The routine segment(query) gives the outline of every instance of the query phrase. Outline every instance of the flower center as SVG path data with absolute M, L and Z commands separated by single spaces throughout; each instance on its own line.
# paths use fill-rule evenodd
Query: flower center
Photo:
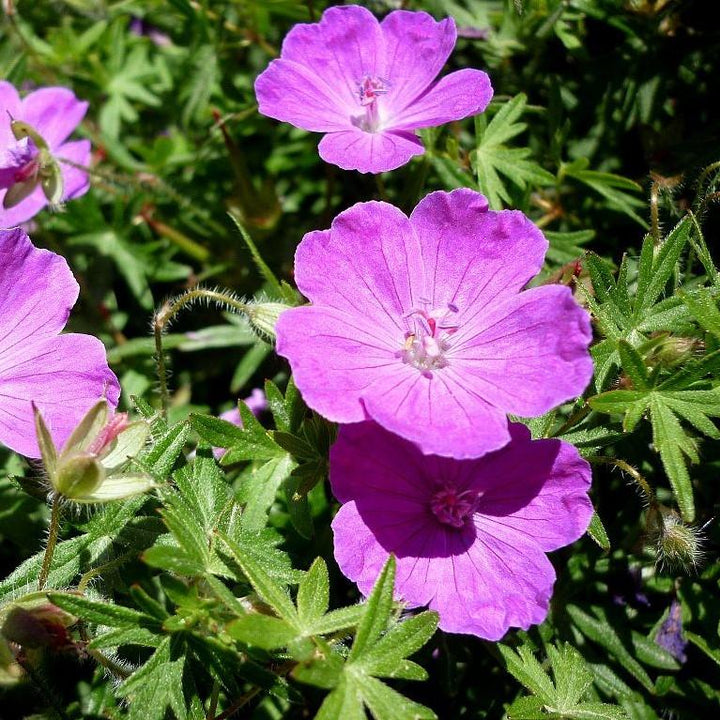
M 430 501 L 430 506 L 433 513 L 440 522 L 455 528 L 463 527 L 468 517 L 473 514 L 477 506 L 478 494 L 470 490 L 458 492 L 456 488 L 449 486 L 444 486 L 435 492 Z
M 448 303 L 446 307 L 431 310 L 421 309 L 415 309 L 405 317 L 410 325 L 403 346 L 398 355 L 404 363 L 412 365 L 428 377 L 432 377 L 432 370 L 443 368 L 448 365 L 446 354 L 450 347 L 450 336 L 458 330 L 458 326 L 452 322 L 451 316 L 458 312 L 458 308 L 452 303 Z
M 389 83 L 378 76 L 370 75 L 364 75 L 358 86 L 358 97 L 361 106 L 365 108 L 365 114 L 355 118 L 353 118 L 353 122 L 361 129 L 367 132 L 377 132 L 380 128 L 381 121 L 378 109 L 378 99 L 389 91 Z

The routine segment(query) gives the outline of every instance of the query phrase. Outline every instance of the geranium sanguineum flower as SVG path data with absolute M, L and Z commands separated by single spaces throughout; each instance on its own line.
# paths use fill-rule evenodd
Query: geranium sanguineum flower
M 61 175 L 59 203 L 83 195 L 90 185 L 87 173 L 64 162 L 66 160 L 85 167 L 89 164 L 91 146 L 89 140 L 66 141 L 79 124 L 87 111 L 88 103 L 80 101 L 68 88 L 50 87 L 35 90 L 21 99 L 13 84 L 0 80 L 0 228 L 10 228 L 30 219 L 50 202 L 41 184 L 42 176 L 50 172 L 50 161 Z M 41 138 L 48 148 L 38 147 L 31 137 L 26 136 L 18 138 L 13 131 L 13 123 L 25 124 Z M 9 203 L 6 197 L 13 187 L 31 190 L 25 198 L 25 192 L 15 194 L 25 199 Z
M 396 596 L 410 607 L 427 605 L 439 613 L 439 627 L 449 632 L 474 634 L 490 640 L 499 640 L 510 627 L 526 628 L 545 619 L 555 578 L 554 570 L 545 553 L 575 542 L 586 530 L 594 510 L 587 494 L 591 478 L 590 468 L 573 446 L 558 440 L 532 440 L 525 425 L 511 425 L 511 441 L 501 450 L 472 461 L 422 455 L 413 444 L 398 438 L 371 421 L 340 427 L 339 438 L 331 450 L 330 477 L 333 492 L 342 505 L 333 521 L 334 552 L 342 573 L 355 582 L 364 594 L 369 594 L 390 552 L 397 557 Z
M 380 23 L 367 9 L 357 6 L 327 8 L 318 24 L 297 24 L 284 40 L 280 59 L 274 60 L 256 81 L 255 87 L 260 113 L 310 131 L 327 133 L 319 144 L 321 158 L 344 169 L 375 173 L 396 169 L 425 150 L 415 134 L 416 129 L 436 126 L 483 112 L 493 96 L 488 74 L 474 69 L 462 69 L 435 80 L 455 45 L 457 33 L 454 20 L 448 19 L 438 22 L 425 12 L 394 11 Z
M 435 192 L 422 199 L 409 218 L 386 202 L 359 203 L 339 215 L 328 230 L 308 233 L 297 248 L 294 275 L 299 289 L 313 304 L 281 313 L 276 328 L 278 353 L 289 359 L 296 383 L 308 405 L 332 421 L 349 423 L 371 418 L 393 432 L 418 444 L 423 452 L 456 457 L 477 457 L 505 445 L 510 439 L 506 414 L 534 417 L 581 393 L 593 375 L 588 347 L 591 337 L 590 320 L 567 287 L 552 284 L 519 292 L 540 269 L 548 245 L 541 232 L 519 211 L 490 212 L 484 196 L 463 188 L 450 193 Z
M 0 442 L 19 453 L 31 457 L 40 457 L 35 430 L 33 403 L 41 411 L 56 445 L 61 446 L 89 409 L 103 396 L 112 408 L 117 405 L 119 390 L 117 379 L 108 366 L 104 347 L 98 339 L 84 334 L 58 334 L 66 324 L 71 309 L 78 297 L 79 288 L 65 260 L 52 252 L 35 248 L 21 229 L 0 230 Z

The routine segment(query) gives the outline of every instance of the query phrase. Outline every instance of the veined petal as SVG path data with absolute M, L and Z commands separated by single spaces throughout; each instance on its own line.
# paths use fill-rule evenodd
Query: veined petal
M 276 326 L 278 354 L 290 360 L 295 382 L 308 405 L 331 420 L 339 422 L 359 422 L 367 417 L 359 398 L 363 390 L 384 374 L 391 373 L 399 362 L 389 341 L 373 333 L 372 325 L 363 326 L 358 324 L 358 318 L 327 308 L 301 307 L 289 310 L 281 315 Z
M 56 156 L 60 165 L 64 183 L 63 202 L 82 196 L 87 192 L 90 186 L 90 179 L 88 173 L 63 161 L 68 160 L 78 166 L 89 167 L 91 158 L 91 144 L 89 140 L 80 140 L 66 143 L 60 146 L 56 151 Z
M 360 394 L 368 415 L 390 431 L 416 444 L 423 453 L 459 458 L 475 458 L 502 447 L 510 439 L 504 410 L 494 407 L 468 383 L 464 383 L 464 378 L 447 372 L 449 367 L 432 372 L 432 377 L 426 377 L 413 367 L 401 365 L 387 371 Z
M 112 407 L 116 407 L 119 396 L 119 383 L 107 364 L 104 346 L 94 337 L 78 334 L 66 334 L 54 337 L 34 339 L 30 337 L 13 349 L 12 355 L 3 354 L 3 367 L 0 373 L 0 438 L 4 444 L 19 453 L 31 457 L 40 456 L 35 436 L 32 402 L 39 408 L 57 447 L 61 447 L 85 413 L 104 395 Z M 45 296 L 45 304 L 52 305 Z
M 413 157 L 424 153 L 424 145 L 412 132 L 387 130 L 378 132 L 367 132 L 357 127 L 337 132 L 332 132 L 324 136 L 320 142 L 318 150 L 322 159 L 346 170 L 356 170 L 362 173 L 380 173 L 395 169 L 405 164 Z
M 454 19 L 448 18 L 438 22 L 429 13 L 398 10 L 388 14 L 381 23 L 382 32 L 385 39 L 387 78 L 390 88 L 384 101 L 390 115 L 395 115 L 409 105 L 431 85 L 446 62 L 455 45 L 457 34 Z
M 395 111 L 392 115 L 388 115 L 385 126 L 394 129 L 417 129 L 436 126 L 482 113 L 494 95 L 488 74 L 476 69 L 463 69 L 444 76 L 424 94 L 400 110 Z
M 358 203 L 336 217 L 329 230 L 308 233 L 297 248 L 295 260 L 295 279 L 299 289 L 310 301 L 346 312 L 371 334 L 401 345 L 405 328 L 402 317 L 414 309 L 425 293 L 425 278 L 419 244 L 408 218 L 398 208 L 383 202 Z
M 351 128 L 351 114 L 358 111 L 356 99 L 352 104 L 346 100 L 329 85 L 322 76 L 316 74 L 305 66 L 291 60 L 279 59 L 272 61 L 268 67 L 256 80 L 255 87 L 260 113 L 278 120 L 288 122 L 305 130 L 319 132 L 331 132 Z
M 283 42 L 281 54 L 282 59 L 289 60 L 302 65 L 332 89 L 342 105 L 359 107 L 359 88 L 364 75 L 384 77 L 386 71 L 384 38 L 379 23 L 373 14 L 364 7 L 352 6 L 327 8 L 319 23 L 296 25 L 288 34 Z
M 548 244 L 541 231 L 523 214 L 517 211 L 489 212 L 486 198 L 477 192 L 467 189 L 460 189 L 449 192 L 433 192 L 422 199 L 409 218 L 420 242 L 428 280 L 429 299 L 434 308 L 451 302 L 458 307 L 457 322 L 460 326 L 482 313 L 485 307 L 506 296 L 513 296 L 533 277 L 540 271 Z
M 578 305 L 568 287 L 553 285 L 534 288 L 507 299 L 482 313 L 478 312 L 471 321 L 467 321 L 453 338 L 453 348 L 448 354 L 450 364 L 478 394 L 486 398 L 488 402 L 509 413 L 527 417 L 539 415 L 564 402 L 581 394 L 591 380 L 593 365 L 588 350 L 592 335 L 588 313 Z
M 14 359 L 28 341 L 57 334 L 66 324 L 71 309 L 78 297 L 79 288 L 64 258 L 47 250 L 35 248 L 24 231 L 18 228 L 6 231 L 0 230 L 0 287 L 6 289 L 0 296 L 0 375 L 14 364 Z

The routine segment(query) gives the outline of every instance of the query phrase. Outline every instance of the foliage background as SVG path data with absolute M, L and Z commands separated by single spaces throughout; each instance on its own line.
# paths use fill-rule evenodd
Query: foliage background
M 717 272 L 710 259 L 719 222 L 715 201 L 720 130 L 717 111 L 720 28 L 706 2 L 662 0 L 418 0 L 402 6 L 455 18 L 462 32 L 449 66 L 487 69 L 497 94 L 485 115 L 424 133 L 427 155 L 378 180 L 325 165 L 315 152 L 318 137 L 258 115 L 252 81 L 277 52 L 291 24 L 318 16 L 328 3 L 281 0 L 98 2 L 79 0 L 35 3 L 5 0 L 0 49 L 0 75 L 22 88 L 66 84 L 91 105 L 79 134 L 93 140 L 95 173 L 92 191 L 59 213 L 38 216 L 32 240 L 67 257 L 82 287 L 70 328 L 101 336 L 124 389 L 126 409 L 135 396 L 149 417 L 158 405 L 150 323 L 155 306 L 199 282 L 229 288 L 242 296 L 271 296 L 230 213 L 249 231 L 265 261 L 280 278 L 292 283 L 292 252 L 306 230 L 326 227 L 337 213 L 355 202 L 384 197 L 408 211 L 429 190 L 469 186 L 485 192 L 494 207 L 519 207 L 544 228 L 552 245 L 543 279 L 572 283 L 596 316 L 598 374 L 589 401 L 532 425 L 537 434 L 566 433 L 596 460 L 592 498 L 606 530 L 552 556 L 559 575 L 550 620 L 528 633 L 509 633 L 502 648 L 473 638 L 436 634 L 414 659 L 430 672 L 425 683 L 395 682 L 392 687 L 443 717 L 703 717 L 717 709 L 720 665 L 717 529 L 718 432 L 709 418 L 720 414 L 716 350 L 720 341 Z M 252 692 L 266 682 L 239 675 L 232 654 L 211 664 L 198 648 L 177 650 L 192 658 L 177 676 L 170 669 L 178 646 L 166 644 L 157 675 L 137 679 L 166 685 L 193 674 L 196 687 L 183 686 L 184 697 L 137 698 L 128 708 L 119 698 L 140 692 L 99 671 L 87 652 L 43 652 L 35 661 L 40 692 L 27 683 L 0 688 L 0 717 L 13 718 L 42 713 L 64 717 L 211 717 L 208 698 L 218 695 L 218 718 L 249 692 L 236 717 L 312 717 L 331 685 L 289 677 L 289 692 Z M 329 522 L 335 507 L 322 482 L 330 427 L 309 419 L 284 430 L 305 440 L 305 457 L 289 439 L 265 456 L 242 453 L 248 438 L 224 438 L 240 447 L 224 481 L 205 465 L 188 473 L 231 489 L 288 555 L 277 554 L 276 582 L 293 583 L 318 555 L 330 564 L 331 607 L 352 606 L 358 594 L 333 566 Z M 220 413 L 269 379 L 284 389 L 289 370 L 240 318 L 200 305 L 179 318 L 165 338 L 173 368 L 169 431 L 155 424 L 156 445 L 145 462 L 160 476 L 183 466 L 182 445 L 218 439 L 197 415 Z M 89 539 L 77 568 L 57 580 L 57 588 L 74 585 L 82 572 L 123 557 L 89 582 L 90 596 L 148 613 L 152 601 L 184 618 L 196 612 L 200 636 L 211 637 L 226 620 L 228 599 L 212 595 L 202 583 L 173 579 L 168 559 L 140 557 L 167 529 L 175 496 L 169 490 L 144 506 L 132 500 L 120 509 L 70 513 L 63 527 L 63 538 Z M 41 551 L 47 516 L 38 470 L 0 450 L 0 577 Z M 679 506 L 691 528 L 703 528 L 703 559 L 671 565 L 655 548 L 657 515 Z M 688 645 L 683 663 L 653 642 L 673 600 L 680 601 Z M 294 656 L 271 650 L 255 657 L 258 665 L 284 678 L 293 669 Z M 131 642 L 118 650 L 117 660 L 128 669 L 146 661 L 154 648 Z M 287 501 L 301 479 L 317 482 L 300 519 Z M 0 602 L 17 595 L 23 584 L 16 574 L 0 586 Z M 706 394 L 682 396 L 691 407 L 663 405 L 664 391 Z M 648 479 L 656 497 L 637 491 L 632 472 Z M 73 607 L 91 626 L 107 627 L 88 608 Z M 261 422 L 279 429 L 282 400 Z M 401 3 L 377 1 L 365 3 L 380 14 Z M 244 566 L 234 587 L 250 591 Z M 651 276 L 659 277 L 654 298 L 646 292 Z M 283 407 L 302 414 L 291 397 Z M 180 642 L 167 628 L 157 635 Z M 287 478 L 296 463 L 305 471 Z

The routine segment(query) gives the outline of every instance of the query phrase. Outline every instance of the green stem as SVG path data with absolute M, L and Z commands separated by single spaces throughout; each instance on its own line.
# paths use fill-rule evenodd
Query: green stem
M 42 590 L 45 586 L 47 581 L 58 536 L 61 511 L 61 495 L 55 494 L 53 498 L 51 509 L 51 515 L 48 539 L 41 569 L 38 581 L 38 590 Z
M 163 416 L 166 417 L 169 400 L 167 377 L 167 369 L 163 346 L 163 335 L 167 327 L 181 310 L 200 300 L 212 302 L 234 312 L 245 314 L 247 310 L 247 304 L 242 302 L 230 292 L 199 288 L 189 290 L 177 297 L 169 300 L 156 312 L 153 322 L 153 328 L 156 352 L 155 358 Z
M 598 463 L 611 465 L 628 474 L 632 479 L 641 491 L 648 505 L 652 507 L 657 505 L 653 490 L 642 474 L 628 463 L 622 460 L 601 456 L 591 456 L 587 458 L 591 463 Z

